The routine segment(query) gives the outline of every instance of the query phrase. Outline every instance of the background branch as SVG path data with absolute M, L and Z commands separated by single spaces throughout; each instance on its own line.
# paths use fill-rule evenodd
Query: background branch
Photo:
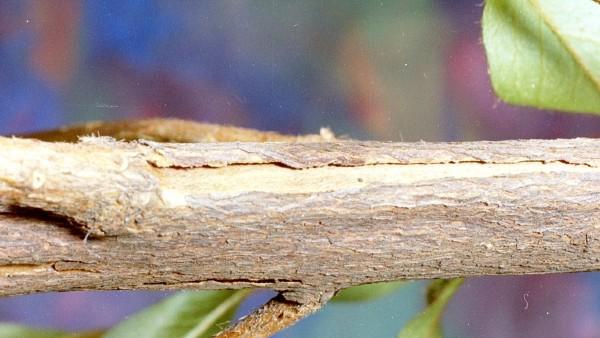
M 310 135 L 292 136 L 269 131 L 260 131 L 252 129 L 213 124 L 200 123 L 188 120 L 157 118 L 152 119 L 125 120 L 112 122 L 96 121 L 68 126 L 59 129 L 26 134 L 21 137 L 34 138 L 47 141 L 77 142 L 80 136 L 98 135 L 103 136 L 110 136 L 119 140 L 133 140 L 142 139 L 160 142 L 198 143 L 203 142 L 270 142 L 274 141 L 295 142 L 331 140 L 335 138 L 332 132 L 326 128 L 321 128 L 321 135 Z

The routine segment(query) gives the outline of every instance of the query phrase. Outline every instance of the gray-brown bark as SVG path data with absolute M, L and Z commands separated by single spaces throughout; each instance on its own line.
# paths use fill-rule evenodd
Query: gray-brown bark
M 78 144 L 54 143 L 0 137 L 0 295 L 84 289 L 139 289 L 267 287 L 282 291 L 289 300 L 328 298 L 333 290 L 364 283 L 392 280 L 501 274 L 519 274 L 600 270 L 600 141 L 590 139 L 461 143 L 413 144 L 343 141 L 320 143 L 228 143 L 196 144 L 124 143 L 105 138 L 89 138 Z

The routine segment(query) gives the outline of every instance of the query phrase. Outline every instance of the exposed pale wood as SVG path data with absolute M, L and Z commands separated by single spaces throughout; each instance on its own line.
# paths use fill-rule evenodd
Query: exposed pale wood
M 391 280 L 501 274 L 520 274 L 600 270 L 600 141 L 587 139 L 436 144 L 423 143 L 407 144 L 345 141 L 341 142 L 296 144 L 276 143 L 159 144 L 147 142 L 125 143 L 105 138 L 89 138 L 78 144 L 55 143 L 0 137 L 0 295 L 10 295 L 44 291 L 91 289 L 143 289 L 267 287 L 282 291 L 289 301 L 312 298 L 315 292 L 331 291 L 358 284 Z

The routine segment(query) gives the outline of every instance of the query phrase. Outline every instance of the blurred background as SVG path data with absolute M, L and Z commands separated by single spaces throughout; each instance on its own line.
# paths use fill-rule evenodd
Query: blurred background
M 298 1 L 158 1 L 136 0 L 106 1 L 36 1 L 4 0 L 0 2 L 0 134 L 6 135 L 51 128 L 74 122 L 152 117 L 175 117 L 292 133 L 317 133 L 321 126 L 329 126 L 336 134 L 361 139 L 404 141 L 453 141 L 533 138 L 600 137 L 600 117 L 538 110 L 504 105 L 491 91 L 480 33 L 482 1 L 399 0 L 393 1 L 310 0 Z M 600 275 L 593 273 L 514 277 L 485 277 L 468 279 L 449 307 L 444 322 L 448 337 L 600 337 Z M 107 327 L 167 295 L 159 292 L 78 292 L 0 298 L 0 320 L 36 326 L 74 330 Z M 422 309 L 425 282 L 416 282 L 372 303 L 330 304 L 326 309 L 278 335 L 278 337 L 394 337 L 403 325 Z M 263 292 L 252 301 L 257 302 L 269 295 Z

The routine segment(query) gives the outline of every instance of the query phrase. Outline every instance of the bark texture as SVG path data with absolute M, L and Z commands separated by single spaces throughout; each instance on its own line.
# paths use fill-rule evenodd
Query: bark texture
M 128 289 L 272 287 L 283 293 L 217 336 L 221 337 L 266 337 L 319 309 L 339 288 L 369 282 L 394 279 L 598 270 L 598 189 L 599 141 L 587 140 L 488 142 L 456 144 L 401 144 L 366 142 L 340 142 L 325 128 L 320 135 L 293 136 L 177 120 L 150 119 L 138 121 L 96 122 L 28 136 L 51 141 L 76 141 L 83 135 L 105 135 L 127 140 L 146 139 L 135 143 L 122 143 L 110 138 L 84 138 L 80 144 L 52 144 L 14 139 L 0 139 L 0 292 L 7 295 L 40 291 L 88 289 Z M 164 144 L 151 141 L 171 142 L 240 142 L 225 144 Z
M 266 287 L 281 291 L 286 299 L 304 304 L 326 301 L 336 289 L 366 283 L 395 280 L 501 274 L 522 274 L 600 270 L 600 141 L 591 139 L 450 143 L 390 143 L 347 141 L 288 143 L 251 143 L 166 144 L 147 141 L 127 143 L 104 137 L 89 137 L 78 143 L 52 143 L 14 138 L 0 138 L 0 295 L 87 289 L 153 289 Z

